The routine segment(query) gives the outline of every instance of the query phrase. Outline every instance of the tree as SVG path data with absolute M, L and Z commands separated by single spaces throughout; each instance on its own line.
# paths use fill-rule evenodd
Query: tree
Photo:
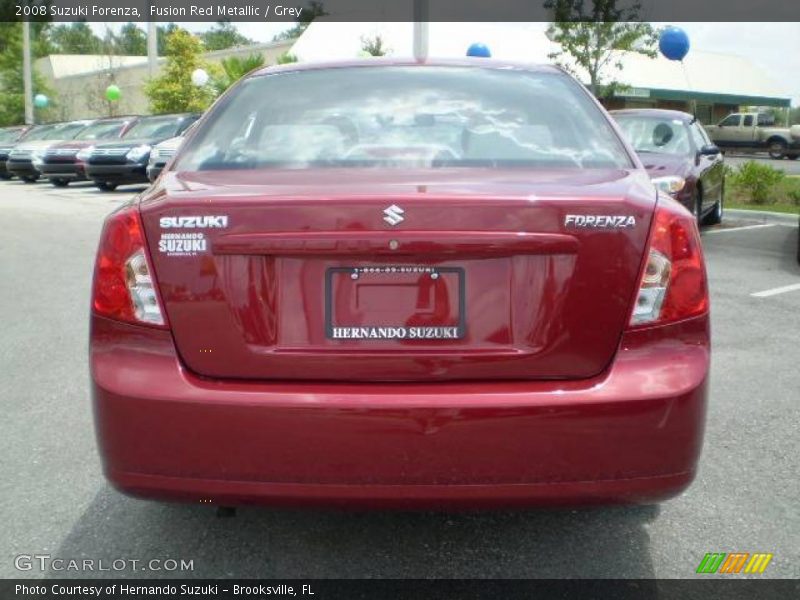
M 279 33 L 272 38 L 274 42 L 298 38 L 306 29 L 310 23 L 318 17 L 327 16 L 328 14 L 324 9 L 323 3 L 319 1 L 313 0 L 303 9 L 301 16 L 296 19 L 296 25 L 289 29 Z
M 214 99 L 214 91 L 211 86 L 195 86 L 191 80 L 191 73 L 197 69 L 213 70 L 202 58 L 203 47 L 201 42 L 197 37 L 182 29 L 175 29 L 166 39 L 166 63 L 161 75 L 145 84 L 145 94 L 149 97 L 151 112 L 158 113 L 185 112 L 197 112 L 205 110 Z
M 115 52 L 120 55 L 139 56 L 147 55 L 147 36 L 145 32 L 134 23 L 129 22 L 124 25 L 114 39 Z
M 212 78 L 211 83 L 217 94 L 221 94 L 234 84 L 242 77 L 248 73 L 264 65 L 264 57 L 259 54 L 252 54 L 243 58 L 237 57 L 231 57 L 221 61 L 221 71 Z
M 620 84 L 613 77 L 605 84 L 607 67 L 612 67 L 618 71 L 623 68 L 618 54 L 623 51 L 633 52 L 655 58 L 658 33 L 649 23 L 636 22 L 642 5 L 636 0 L 624 8 L 616 8 L 617 0 L 546 0 L 544 6 L 554 11 L 554 21 L 547 29 L 548 38 L 562 46 L 560 50 L 550 54 L 549 58 L 556 61 L 559 65 L 575 74 L 575 67 L 582 69 L 588 74 L 590 91 L 596 96 L 602 91 L 604 95 L 610 95 Z M 563 60 L 568 56 L 573 62 Z M 590 3 L 589 11 L 584 7 Z
M 373 37 L 361 36 L 361 50 L 368 53 L 372 56 L 383 56 L 389 53 L 390 49 L 386 45 L 381 35 L 376 35 Z
M 101 51 L 102 41 L 85 22 L 75 22 L 70 24 L 64 24 L 53 27 L 50 33 L 50 40 L 56 53 L 63 54 L 99 54 Z
M 22 63 L 22 24 L 18 22 L 0 22 L 0 126 L 20 124 L 24 122 L 25 112 L 25 102 Z M 55 107 L 55 101 L 54 92 L 48 88 L 40 74 L 34 69 L 33 74 L 33 94 L 41 93 L 47 95 L 51 102 L 51 107 L 43 110 L 36 108 L 36 121 L 47 121 Z M 31 22 L 32 54 L 35 59 L 47 52 L 47 44 L 42 42 L 39 38 L 43 37 L 46 29 L 42 24 Z
M 206 50 L 211 51 L 220 50 L 237 46 L 252 45 L 253 41 L 240 33 L 236 27 L 229 21 L 219 21 L 214 27 L 200 34 L 200 39 L 202 40 Z
M 171 22 L 165 25 L 157 25 L 157 54 L 160 56 L 164 56 L 166 52 L 166 45 L 168 36 L 180 28 L 175 23 Z

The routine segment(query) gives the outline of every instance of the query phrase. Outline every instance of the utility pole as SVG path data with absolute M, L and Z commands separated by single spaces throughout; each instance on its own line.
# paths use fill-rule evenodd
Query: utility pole
M 148 73 L 150 78 L 155 77 L 157 68 L 157 54 L 158 50 L 157 41 L 157 24 L 153 21 L 147 21 L 147 40 L 148 62 Z
M 421 62 L 427 59 L 429 48 L 429 33 L 428 10 L 428 0 L 413 0 L 413 17 L 414 21 L 413 30 L 413 51 L 415 60 Z
M 25 19 L 22 23 L 23 29 L 23 78 L 25 123 L 31 126 L 34 122 L 33 101 L 32 76 L 31 54 L 30 37 L 30 22 Z

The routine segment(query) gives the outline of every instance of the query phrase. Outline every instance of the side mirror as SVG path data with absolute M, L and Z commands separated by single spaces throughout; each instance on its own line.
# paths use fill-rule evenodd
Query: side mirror
M 715 156 L 720 154 L 720 148 L 714 144 L 708 144 L 703 146 L 699 150 L 699 154 L 703 156 Z

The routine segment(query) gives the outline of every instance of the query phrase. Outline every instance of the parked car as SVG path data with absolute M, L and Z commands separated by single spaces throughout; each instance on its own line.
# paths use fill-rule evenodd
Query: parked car
M 25 136 L 24 140 L 16 145 L 9 154 L 6 166 L 9 173 L 17 176 L 26 183 L 32 183 L 38 180 L 40 176 L 39 167 L 45 153 L 49 147 L 63 141 L 72 139 L 94 121 L 88 120 L 73 121 L 57 123 L 40 128 Z
M 726 117 L 716 125 L 707 126 L 707 131 L 714 143 L 723 149 L 737 150 L 754 152 L 759 151 L 768 151 L 770 156 L 774 159 L 781 159 L 785 157 L 795 160 L 800 156 L 800 124 L 785 128 L 774 126 L 774 116 L 764 113 L 733 113 Z
M 86 180 L 84 164 L 76 157 L 81 150 L 90 149 L 99 142 L 121 137 L 139 118 L 134 116 L 124 116 L 97 120 L 77 134 L 73 140 L 52 145 L 44 152 L 41 163 L 38 167 L 41 175 L 48 178 L 53 185 L 60 187 L 68 186 L 71 181 L 79 181 Z
M 0 179 L 11 179 L 12 175 L 6 170 L 6 163 L 9 154 L 15 145 L 24 137 L 27 132 L 31 130 L 30 126 L 23 125 L 19 126 L 13 126 L 0 128 Z
M 693 479 L 702 444 L 709 365 L 709 300 L 701 245 L 696 221 L 677 201 L 657 192 L 636 154 L 606 112 L 580 83 L 559 69 L 483 60 L 427 61 L 371 59 L 328 66 L 308 64 L 261 69 L 241 79 L 195 128 L 154 185 L 108 217 L 101 232 L 92 295 L 90 360 L 97 435 L 106 475 L 117 488 L 137 496 L 231 506 L 240 503 L 418 505 L 508 505 L 573 502 L 654 502 L 681 492 Z
M 158 177 L 167 163 L 176 153 L 183 141 L 183 136 L 176 136 L 154 146 L 150 154 L 149 161 L 146 172 L 150 182 L 154 182 Z
M 724 186 L 725 180 L 724 159 L 718 147 L 712 143 L 702 126 L 692 115 L 678 111 L 655 109 L 629 109 L 610 112 L 636 151 L 656 186 L 680 202 L 696 216 L 699 224 L 717 224 L 721 222 L 724 209 Z
M 168 139 L 179 135 L 188 127 L 199 118 L 200 114 L 173 114 L 144 117 L 131 127 L 119 141 L 96 144 L 91 148 L 78 153 L 78 159 L 84 161 L 86 176 L 94 181 L 97 187 L 106 191 L 112 191 L 120 184 L 145 183 L 149 182 L 146 171 L 152 147 Z

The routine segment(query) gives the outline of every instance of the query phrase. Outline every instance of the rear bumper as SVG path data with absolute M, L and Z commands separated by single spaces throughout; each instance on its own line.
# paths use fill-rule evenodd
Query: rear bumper
M 135 163 L 127 164 L 118 164 L 98 165 L 86 163 L 85 168 L 87 178 L 97 181 L 122 184 L 127 183 L 147 183 L 148 179 L 146 173 L 146 164 Z
M 677 494 L 691 483 L 702 445 L 709 360 L 707 316 L 667 327 L 626 334 L 614 363 L 601 377 L 577 382 L 522 382 L 407 384 L 280 383 L 208 381 L 182 369 L 169 332 L 132 326 L 93 316 L 91 346 L 92 384 L 98 441 L 108 479 L 122 491 L 145 497 L 222 504 L 334 504 L 384 506 L 485 506 L 603 502 L 654 502 Z

